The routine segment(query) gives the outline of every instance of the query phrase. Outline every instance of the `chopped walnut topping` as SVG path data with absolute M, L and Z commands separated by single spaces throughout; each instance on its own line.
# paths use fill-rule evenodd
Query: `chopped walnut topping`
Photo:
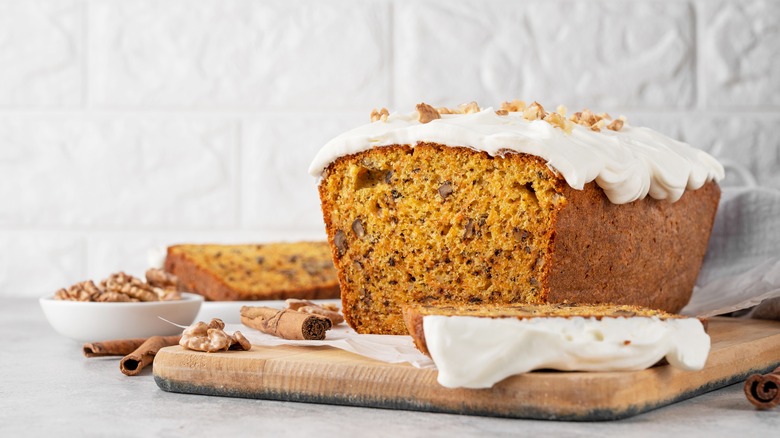
M 607 129 L 615 131 L 618 131 L 623 128 L 625 121 L 625 117 L 621 115 L 618 119 L 614 120 L 608 125 L 607 124 Z
M 440 119 L 441 118 L 439 113 L 436 109 L 429 105 L 424 103 L 421 103 L 416 106 L 419 116 L 419 121 L 424 124 L 436 119 Z
M 604 119 L 600 119 L 590 127 L 591 130 L 599 132 L 606 126 L 606 120 Z
M 371 122 L 382 121 L 382 122 L 386 122 L 389 115 L 389 113 L 387 109 L 383 107 L 381 110 L 373 109 L 370 116 Z
M 460 113 L 465 114 L 469 114 L 476 113 L 480 112 L 480 108 L 476 102 L 473 101 L 466 104 L 459 105 L 459 107 Z
M 436 108 L 436 110 L 440 115 L 455 114 L 470 114 L 482 111 L 476 102 L 473 101 L 468 103 L 459 105 L 457 108 L 453 108 L 443 107 Z
M 587 109 L 584 109 L 580 114 L 581 125 L 587 126 L 589 127 L 596 123 L 598 120 L 597 116 Z
M 542 105 L 537 102 L 534 102 L 526 108 L 523 112 L 523 117 L 527 120 L 531 121 L 535 120 L 544 119 L 547 115 Z
M 599 133 L 604 128 L 610 129 L 616 131 L 622 128 L 622 127 L 626 119 L 622 117 L 617 120 L 612 121 L 611 116 L 607 113 L 595 114 L 586 108 L 584 111 L 575 113 L 569 120 L 574 123 L 581 125 Z
M 344 322 L 344 318 L 340 313 L 337 305 L 325 303 L 321 304 L 318 304 L 308 300 L 298 299 L 286 299 L 286 306 L 288 309 L 300 312 L 313 314 L 328 318 L 334 326 Z
M 505 101 L 495 113 L 500 116 L 507 116 L 511 113 L 522 113 L 523 118 L 528 121 L 541 120 L 546 121 L 551 125 L 562 130 L 567 134 L 571 134 L 575 123 L 596 132 L 601 132 L 604 128 L 616 131 L 620 130 L 625 124 L 625 117 L 622 116 L 615 120 L 607 113 L 596 114 L 588 109 L 578 112 L 567 118 L 568 109 L 564 105 L 559 105 L 554 112 L 547 112 L 541 104 L 535 101 L 527 106 L 524 101 L 515 99 L 511 101 Z M 454 108 L 442 107 L 436 108 L 424 103 L 417 104 L 418 120 L 422 123 L 427 123 L 433 120 L 441 118 L 441 115 L 468 114 L 480 112 L 482 108 L 474 101 Z M 371 114 L 372 121 L 387 120 L 388 112 L 384 107 L 380 110 L 374 110 Z
M 525 102 L 517 99 L 511 101 L 506 101 L 501 104 L 500 110 L 511 112 L 522 112 L 525 110 L 526 106 Z
M 550 113 L 542 120 L 546 121 L 555 127 L 562 129 L 565 133 L 570 134 L 573 129 L 573 123 L 565 118 L 564 116 L 557 112 L 555 113 Z

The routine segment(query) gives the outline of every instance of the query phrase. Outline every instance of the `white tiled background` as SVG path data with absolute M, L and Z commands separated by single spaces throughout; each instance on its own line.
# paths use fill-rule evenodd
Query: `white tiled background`
M 38 296 L 81 279 L 99 277 L 120 269 L 137 274 L 145 269 L 147 248 L 183 241 L 231 242 L 289 240 L 324 237 L 314 181 L 305 170 L 319 146 L 342 130 L 367 121 L 370 110 L 378 105 L 410 112 L 419 101 L 448 106 L 476 99 L 484 107 L 513 98 L 628 115 L 629 123 L 649 125 L 751 170 L 760 184 L 780 188 L 780 0 L 581 0 L 517 1 L 439 0 L 0 0 L 0 295 Z M 740 183 L 731 175 L 725 184 Z

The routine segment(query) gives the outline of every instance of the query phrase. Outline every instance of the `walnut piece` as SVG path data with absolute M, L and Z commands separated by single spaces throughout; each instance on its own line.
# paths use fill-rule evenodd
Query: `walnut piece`
M 66 289 L 61 289 L 56 292 L 54 298 L 60 300 L 103 302 L 127 302 L 181 300 L 181 294 L 171 283 L 178 283 L 178 279 L 173 275 L 157 270 L 149 270 L 146 274 L 147 278 L 153 278 L 151 283 L 147 283 L 140 279 L 122 272 L 112 274 L 97 285 L 92 280 L 77 283 Z M 152 283 L 160 284 L 166 287 L 155 287 Z
M 596 114 L 588 109 L 575 113 L 567 119 L 567 108 L 560 104 L 554 112 L 547 112 L 541 104 L 535 101 L 527 106 L 524 101 L 516 99 L 511 101 L 504 101 L 495 113 L 500 116 L 507 116 L 511 113 L 522 113 L 522 117 L 527 121 L 543 120 L 568 134 L 572 133 L 575 123 L 596 132 L 601 132 L 604 128 L 616 131 L 621 130 L 625 123 L 625 118 L 622 116 L 615 120 L 607 113 Z M 433 120 L 439 119 L 442 115 L 469 114 L 480 112 L 481 108 L 473 101 L 466 104 L 462 104 L 455 108 L 441 107 L 436 108 L 425 103 L 417 104 L 418 120 L 422 123 L 428 123 Z M 387 121 L 388 111 L 383 107 L 380 111 L 375 109 L 371 113 L 371 121 Z
M 530 105 L 523 111 L 523 116 L 525 119 L 530 121 L 544 119 L 547 115 L 542 105 L 535 101 Z
M 614 131 L 618 131 L 623 128 L 624 123 L 624 119 L 621 115 L 621 118 L 614 120 L 608 125 L 607 124 L 607 129 Z
M 526 106 L 525 102 L 517 99 L 511 101 L 506 101 L 501 104 L 500 110 L 508 112 L 522 112 L 525 110 Z
M 464 114 L 468 114 L 477 113 L 481 111 L 480 107 L 478 105 L 475 101 L 473 101 L 466 104 L 459 105 L 459 113 Z
M 375 109 L 373 109 L 370 115 L 371 122 L 381 121 L 383 122 L 387 122 L 387 118 L 389 117 L 389 111 L 385 108 L 384 107 L 379 110 Z
M 150 268 L 145 273 L 146 281 L 150 286 L 165 289 L 178 290 L 179 286 L 179 280 L 177 276 L 158 268 Z
M 177 290 L 165 289 L 154 287 L 152 289 L 157 295 L 160 301 L 173 301 L 182 299 L 181 293 Z
M 625 117 L 622 116 L 615 120 L 612 120 L 611 116 L 607 113 L 595 114 L 586 108 L 585 110 L 575 113 L 569 120 L 574 123 L 588 128 L 599 133 L 605 127 L 608 129 L 615 131 L 621 130 L 625 122 Z
M 84 301 L 94 301 L 96 297 L 103 293 L 91 280 L 88 280 L 74 284 L 66 289 L 61 289 L 56 292 L 54 298 L 57 300 Z
M 447 197 L 453 193 L 454 189 L 451 182 L 450 181 L 446 181 L 438 187 L 438 192 L 441 197 L 443 201 L 447 199 Z
M 251 349 L 251 345 L 247 339 L 241 333 L 237 331 L 231 336 L 224 332 L 224 323 L 221 319 L 213 318 L 208 325 L 202 321 L 194 324 L 185 329 L 179 343 L 183 347 L 194 351 L 212 352 L 225 351 L 231 349 L 240 349 L 247 350 Z
M 234 341 L 229 348 L 231 350 L 240 350 L 249 351 L 251 348 L 251 344 L 247 338 L 239 331 L 235 331 L 232 337 Z
M 455 108 L 441 107 L 435 109 L 440 115 L 455 114 L 470 114 L 477 113 L 481 111 L 481 109 L 478 104 L 474 101 L 462 104 Z
M 119 292 L 112 291 L 108 291 L 102 293 L 94 298 L 93 301 L 98 302 L 139 302 L 140 300 L 136 298 L 130 297 L 129 295 Z
M 153 291 L 151 286 L 143 282 L 139 279 L 122 272 L 118 272 L 101 281 L 100 285 L 104 292 L 117 293 L 124 294 L 139 301 L 159 301 L 158 295 Z
M 570 134 L 573 129 L 573 123 L 565 118 L 566 117 L 557 112 L 554 113 L 550 113 L 543 119 L 555 127 L 562 129 L 565 133 Z
M 433 120 L 440 119 L 441 117 L 439 113 L 436 109 L 429 105 L 424 103 L 421 103 L 416 106 L 419 115 L 418 119 L 422 124 L 428 123 Z

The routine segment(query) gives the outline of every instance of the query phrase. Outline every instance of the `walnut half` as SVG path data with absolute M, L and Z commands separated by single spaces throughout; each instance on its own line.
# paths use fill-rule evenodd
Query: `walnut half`
M 433 120 L 440 119 L 441 117 L 438 111 L 433 107 L 425 103 L 421 103 L 416 106 L 418 113 L 418 119 L 422 124 L 428 123 Z
M 251 349 L 251 345 L 247 339 L 237 330 L 232 336 L 224 332 L 224 323 L 221 319 L 213 318 L 209 324 L 202 322 L 198 322 L 185 329 L 179 343 L 183 347 L 192 350 L 198 351 L 211 352 L 225 351 L 229 349 L 238 349 L 247 350 Z

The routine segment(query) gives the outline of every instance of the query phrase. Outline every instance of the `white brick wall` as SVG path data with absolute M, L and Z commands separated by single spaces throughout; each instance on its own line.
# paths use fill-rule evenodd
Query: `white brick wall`
M 324 237 L 314 181 L 305 172 L 319 145 L 339 132 L 367 120 L 368 112 L 378 105 L 406 111 L 421 100 L 446 106 L 474 100 L 488 106 L 513 97 L 626 114 L 632 123 L 652 126 L 750 170 L 759 183 L 780 189 L 780 0 L 491 0 L 0 0 L 0 200 L 0 295 L 39 296 L 76 281 L 122 269 L 138 274 L 145 268 L 147 248 L 185 241 L 235 242 L 310 239 Z M 740 182 L 730 175 L 725 184 Z

